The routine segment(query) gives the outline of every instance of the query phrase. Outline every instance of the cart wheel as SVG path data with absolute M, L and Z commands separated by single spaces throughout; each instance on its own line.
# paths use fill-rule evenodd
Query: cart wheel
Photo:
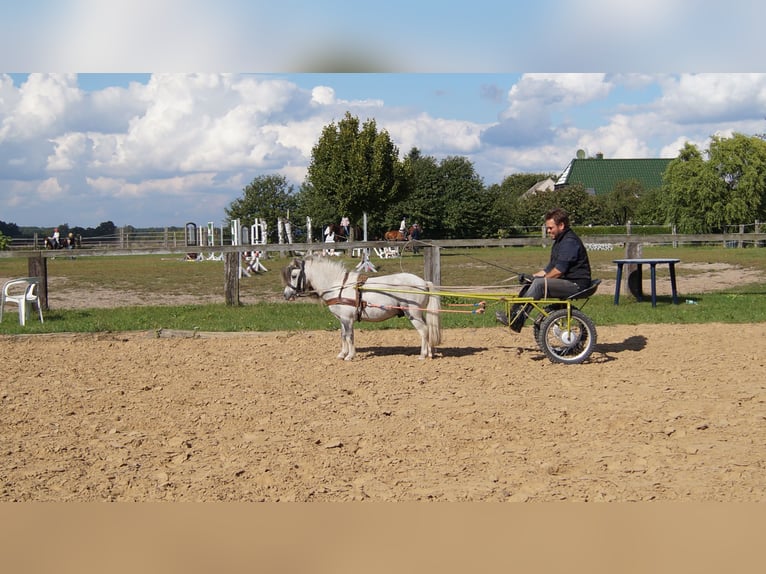
M 542 330 L 541 329 L 542 324 L 552 311 L 559 309 L 566 309 L 566 304 L 552 304 L 544 307 L 545 314 L 540 313 L 536 317 L 533 324 L 533 332 L 534 338 L 540 348 L 543 349 L 543 344 L 541 334 Z
M 591 319 L 578 309 L 571 309 L 571 320 L 568 320 L 568 314 L 567 309 L 558 309 L 549 314 L 541 323 L 538 342 L 542 350 L 552 362 L 571 364 L 577 364 L 586 360 L 594 349 L 597 339 L 597 335 L 595 326 Z

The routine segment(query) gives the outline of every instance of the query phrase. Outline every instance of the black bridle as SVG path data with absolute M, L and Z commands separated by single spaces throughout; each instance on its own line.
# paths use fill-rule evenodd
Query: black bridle
M 292 267 L 290 275 L 290 280 L 292 283 L 292 270 L 299 269 L 300 271 L 298 276 L 296 286 L 290 283 L 290 287 L 291 287 L 298 293 L 305 293 L 306 288 L 305 261 L 300 261 L 299 267 Z

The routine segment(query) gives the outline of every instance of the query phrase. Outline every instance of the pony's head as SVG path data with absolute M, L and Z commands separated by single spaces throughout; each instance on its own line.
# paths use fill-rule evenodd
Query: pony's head
M 284 287 L 284 296 L 286 300 L 294 300 L 298 294 L 305 292 L 307 287 L 305 273 L 305 262 L 295 257 L 288 265 L 283 268 L 282 273 L 282 280 Z
M 285 287 L 284 296 L 288 301 L 301 294 L 316 295 L 316 289 L 322 290 L 334 285 L 342 284 L 342 279 L 348 272 L 342 262 L 333 261 L 315 254 L 306 256 L 302 259 L 298 258 L 293 259 L 282 271 L 282 280 Z

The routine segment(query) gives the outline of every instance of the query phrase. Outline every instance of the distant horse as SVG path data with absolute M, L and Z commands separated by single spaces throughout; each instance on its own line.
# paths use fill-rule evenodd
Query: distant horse
M 349 241 L 350 239 L 349 235 L 352 233 L 356 241 L 361 241 L 362 237 L 361 230 L 358 226 L 354 225 L 349 226 L 348 234 L 344 227 L 336 223 L 332 223 L 325 227 L 325 230 L 329 229 L 334 235 L 335 241 Z
M 292 300 L 301 293 L 319 297 L 339 320 L 341 325 L 341 350 L 337 359 L 352 360 L 356 353 L 354 342 L 354 321 L 378 322 L 397 316 L 406 316 L 421 336 L 420 359 L 433 358 L 434 349 L 441 341 L 440 297 L 433 293 L 433 284 L 411 273 L 401 273 L 367 278 L 355 271 L 349 271 L 342 263 L 315 256 L 307 256 L 301 259 L 296 258 L 282 270 L 285 299 Z
M 407 239 L 402 232 L 398 230 L 389 230 L 384 235 L 384 239 L 387 241 L 404 241 Z

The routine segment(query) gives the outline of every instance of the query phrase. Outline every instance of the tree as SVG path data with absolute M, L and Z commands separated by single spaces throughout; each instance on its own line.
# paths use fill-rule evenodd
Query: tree
M 492 184 L 487 190 L 492 202 L 492 212 L 491 217 L 499 234 L 502 229 L 504 235 L 521 231 L 527 224 L 527 218 L 521 203 L 521 197 L 537 183 L 548 178 L 555 178 L 554 174 L 539 173 L 519 174 L 508 175 L 500 184 Z M 535 214 L 535 223 L 539 218 L 539 214 Z
M 413 223 L 417 221 L 430 238 L 435 238 L 434 234 L 440 229 L 442 212 L 440 200 L 441 196 L 441 180 L 438 162 L 433 156 L 423 156 L 418 148 L 412 148 L 405 158 L 403 163 L 404 183 L 403 200 L 393 205 L 388 209 L 384 219 L 384 227 L 390 229 L 397 228 L 402 217 L 406 217 Z
M 21 237 L 21 232 L 17 224 L 13 223 L 7 223 L 3 221 L 0 221 L 0 232 L 6 236 L 11 237 Z
M 437 235 L 446 238 L 456 238 L 487 237 L 495 233 L 497 228 L 492 229 L 487 217 L 491 210 L 491 205 L 482 180 L 476 172 L 472 163 L 464 157 L 450 156 L 441 161 L 439 167 L 440 188 L 441 194 L 437 205 L 441 213 L 440 228 Z
M 589 194 L 581 183 L 576 183 L 557 190 L 541 192 L 530 197 L 520 200 L 519 214 L 525 227 L 542 226 L 544 214 L 552 208 L 561 207 L 569 213 L 572 225 L 586 225 L 598 222 L 600 216 L 597 202 L 594 197 Z
M 734 134 L 731 138 L 713 137 L 707 153 L 709 158 L 706 162 L 697 147 L 687 142 L 679 155 L 669 166 L 665 175 L 663 188 L 666 194 L 668 220 L 677 225 L 679 231 L 685 233 L 700 233 L 723 232 L 728 225 L 734 225 L 763 218 L 766 213 L 766 142 L 759 137 Z
M 233 201 L 225 210 L 229 222 L 239 218 L 243 227 L 253 225 L 256 218 L 265 220 L 267 224 L 268 234 L 272 240 L 276 239 L 278 218 L 287 218 L 291 211 L 295 210 L 297 203 L 292 187 L 283 175 L 258 175 L 243 190 L 243 196 Z
M 116 235 L 116 225 L 111 221 L 101 222 L 93 231 L 93 236 L 111 236 Z M 59 226 L 60 230 L 68 228 L 68 224 L 63 224 Z
M 641 194 L 634 216 L 636 224 L 647 225 L 653 224 L 658 225 L 664 225 L 668 223 L 668 215 L 667 198 L 662 188 L 657 188 L 648 190 Z
M 683 233 L 707 233 L 719 230 L 716 204 L 720 202 L 723 192 L 723 182 L 717 178 L 696 146 L 687 142 L 677 158 L 670 163 L 663 178 L 667 205 L 667 220 L 676 225 L 678 230 Z
M 721 189 L 722 196 L 715 206 L 717 220 L 721 226 L 738 224 L 755 219 L 762 220 L 766 212 L 766 143 L 763 139 L 736 133 L 731 138 L 713 137 L 709 150 L 709 165 L 717 178 L 723 182 Z
M 381 223 L 387 206 L 400 200 L 404 191 L 402 166 L 398 159 L 398 150 L 385 130 L 378 132 L 375 120 L 367 120 L 360 128 L 359 119 L 346 112 L 344 119 L 325 127 L 317 143 L 312 150 L 312 156 L 307 175 L 307 193 L 313 195 L 306 204 L 315 203 L 321 198 L 325 203 L 334 206 L 336 219 L 347 215 L 353 224 L 360 224 L 363 213 L 367 212 L 373 228 Z
M 605 202 L 613 223 L 619 225 L 625 225 L 629 220 L 633 220 L 639 203 L 639 199 L 644 191 L 643 185 L 636 179 L 618 181 L 615 185 L 614 189 L 606 195 Z

